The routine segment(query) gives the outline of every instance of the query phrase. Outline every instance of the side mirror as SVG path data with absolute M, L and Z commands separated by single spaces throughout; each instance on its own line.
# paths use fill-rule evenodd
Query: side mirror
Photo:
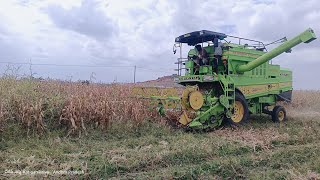
M 175 55 L 177 50 L 176 49 L 176 45 L 174 43 L 173 48 L 173 52 Z

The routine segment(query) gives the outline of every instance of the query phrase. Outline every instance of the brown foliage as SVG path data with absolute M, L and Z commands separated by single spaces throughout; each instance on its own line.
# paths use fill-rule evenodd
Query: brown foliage
M 130 85 L 125 85 L 113 84 L 109 85 L 93 84 L 70 83 L 55 81 L 47 81 L 43 82 L 10 80 L 12 88 L 9 87 L 2 93 L 5 104 L 0 107 L 0 129 L 3 131 L 6 113 L 9 120 L 17 122 L 21 124 L 27 129 L 28 134 L 30 130 L 34 130 L 40 134 L 46 131 L 49 127 L 45 126 L 50 122 L 54 124 L 59 124 L 69 129 L 68 134 L 75 133 L 87 132 L 87 126 L 91 125 L 105 130 L 115 122 L 126 123 L 130 121 L 134 124 L 138 124 L 147 119 L 154 119 L 159 117 L 155 111 L 152 111 L 144 106 L 144 102 L 130 97 Z

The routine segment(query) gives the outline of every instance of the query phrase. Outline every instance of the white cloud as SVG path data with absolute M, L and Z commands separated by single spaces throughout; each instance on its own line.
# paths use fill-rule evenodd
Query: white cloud
M 138 80 L 144 80 L 167 74 L 174 73 L 176 56 L 172 54 L 172 47 L 175 37 L 190 31 L 205 29 L 270 42 L 284 36 L 290 38 L 309 27 L 313 28 L 318 36 L 320 32 L 320 12 L 318 0 L 301 1 L 297 0 L 252 0 L 198 1 L 140 0 L 134 1 L 122 0 L 112 1 L 66 0 L 62 1 L 51 0 L 0 1 L 0 18 L 2 22 L 0 29 L 0 46 L 3 57 L 21 61 L 32 58 L 34 62 L 46 63 L 71 64 L 136 65 L 143 68 L 138 69 Z M 320 44 L 318 39 L 310 44 L 295 47 L 291 55 L 281 55 L 273 60 L 277 63 L 294 69 L 294 73 L 300 78 L 295 78 L 295 83 L 298 88 L 320 88 L 319 81 L 317 86 L 308 86 L 303 83 L 310 79 L 310 74 L 299 72 L 308 71 L 308 65 L 304 64 L 316 65 L 318 61 Z M 73 73 L 73 77 L 85 78 L 89 76 L 92 71 L 97 71 L 97 79 L 111 81 L 117 76 L 118 80 L 132 80 L 132 69 L 108 69 L 100 70 L 94 69 L 78 69 L 83 73 L 77 74 L 77 69 L 64 70 L 58 70 L 60 76 L 68 76 Z M 39 67 L 38 72 L 50 71 L 51 68 Z
M 94 1 L 90 0 L 83 0 L 79 7 L 73 7 L 70 9 L 66 9 L 58 5 L 54 4 L 49 6 L 47 11 L 49 16 L 58 27 L 69 30 L 77 32 L 94 38 L 98 40 L 108 40 L 112 36 L 116 34 L 118 30 L 116 23 L 112 21 L 113 20 L 106 16 L 98 9 L 100 4 Z

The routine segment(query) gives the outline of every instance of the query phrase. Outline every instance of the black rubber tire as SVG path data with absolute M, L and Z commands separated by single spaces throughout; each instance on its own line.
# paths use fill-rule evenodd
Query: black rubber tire
M 243 106 L 244 110 L 244 114 L 241 120 L 238 122 L 233 121 L 232 118 L 227 118 L 227 122 L 230 124 L 238 126 L 239 125 L 246 123 L 249 119 L 249 111 L 247 102 L 245 98 L 241 93 L 237 92 L 235 94 L 235 101 L 239 101 Z
M 277 123 L 278 122 L 282 122 L 287 120 L 286 113 L 286 111 L 284 107 L 282 106 L 276 105 L 278 106 L 275 106 L 272 112 L 272 121 Z M 279 116 L 279 113 L 281 113 L 281 111 L 284 115 L 283 119 L 282 120 Z

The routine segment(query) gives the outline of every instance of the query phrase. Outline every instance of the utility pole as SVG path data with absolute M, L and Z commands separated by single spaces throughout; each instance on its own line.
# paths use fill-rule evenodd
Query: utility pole
M 134 83 L 136 83 L 136 64 L 134 67 Z
M 29 71 L 30 69 L 30 79 L 34 78 L 33 77 L 32 64 L 32 62 L 31 57 L 29 61 L 30 61 Z

